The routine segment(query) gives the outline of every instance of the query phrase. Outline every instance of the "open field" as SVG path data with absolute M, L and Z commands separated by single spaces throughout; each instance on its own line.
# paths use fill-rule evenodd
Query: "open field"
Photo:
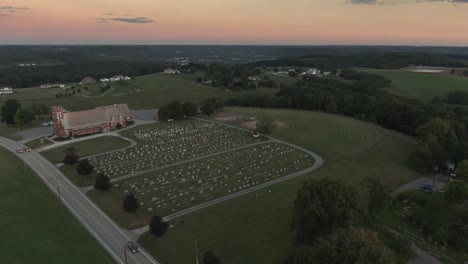
M 192 101 L 198 103 L 209 98 L 227 98 L 239 95 L 237 92 L 229 92 L 225 91 L 220 88 L 204 86 L 194 83 L 197 74 L 166 75 L 159 73 L 137 77 L 129 82 L 131 86 L 122 86 L 118 84 L 113 84 L 114 90 L 103 96 L 100 90 L 100 84 L 89 86 L 89 91 L 85 91 L 84 87 L 80 87 L 83 95 L 76 95 L 68 97 L 56 98 L 56 93 L 64 89 L 55 89 L 43 90 L 36 88 L 18 89 L 16 94 L 4 96 L 5 100 L 15 98 L 23 105 L 44 104 L 50 106 L 59 104 L 71 111 L 87 109 L 97 106 L 108 105 L 122 103 L 128 103 L 129 107 L 133 109 L 151 109 L 158 108 L 163 104 L 167 103 L 175 99 L 182 101 Z M 262 88 L 252 91 L 243 92 L 240 94 L 261 93 L 274 93 L 276 89 L 268 89 Z
M 122 226 L 126 228 L 135 228 L 143 226 L 148 223 L 155 210 L 161 216 L 166 216 L 177 211 L 249 188 L 311 167 L 316 161 L 308 154 L 288 146 L 276 143 L 266 143 L 235 151 L 145 174 L 135 177 L 115 182 L 110 192 L 93 191 L 88 194 L 97 204 Z M 127 213 L 122 210 L 122 200 L 129 193 L 134 193 L 142 204 L 136 213 Z
M 94 139 L 85 140 L 69 144 L 63 145 L 59 147 L 48 150 L 41 153 L 44 157 L 54 164 L 61 163 L 65 157 L 66 151 L 69 147 L 73 147 L 78 155 L 81 157 L 85 157 L 93 155 L 127 147 L 130 145 L 130 142 L 114 136 L 101 136 L 103 137 L 92 138 Z
M 397 95 L 398 95 L 421 100 L 425 102 L 431 102 L 434 96 L 438 96 L 446 99 L 448 92 L 457 91 L 468 91 L 468 77 L 454 76 L 446 74 L 420 73 L 401 70 L 384 70 L 366 69 L 365 71 L 376 74 L 384 75 L 385 76 L 392 81 L 392 87 L 387 88 L 388 91 Z
M 4 149 L 0 147 L 0 158 L 2 166 L 2 171 L 0 179 L 1 200 L 0 205 L 0 227 L 1 225 L 0 254 L 2 258 L 2 263 L 55 263 L 59 264 L 66 263 L 114 263 L 101 246 L 95 241 L 72 215 L 41 181 L 35 174 L 28 169 L 24 171 L 22 162 Z
M 194 259 L 194 243 L 197 239 L 200 255 L 207 250 L 212 250 L 221 257 L 222 263 L 248 263 L 282 263 L 292 245 L 293 233 L 290 228 L 292 204 L 301 180 L 322 177 L 329 177 L 340 180 L 356 189 L 362 203 L 367 199 L 363 182 L 366 177 L 382 177 L 386 184 L 395 187 L 419 177 L 419 174 L 409 168 L 407 163 L 413 142 L 409 137 L 377 127 L 371 124 L 346 117 L 309 111 L 256 109 L 250 108 L 227 108 L 246 116 L 267 115 L 277 121 L 286 124 L 284 128 L 274 132 L 273 136 L 313 151 L 322 156 L 326 162 L 322 168 L 306 176 L 281 183 L 269 188 L 212 206 L 183 217 L 183 224 L 176 219 L 170 223 L 176 226 L 158 240 L 146 232 L 139 241 L 146 249 L 154 254 L 163 263 L 188 263 Z M 181 255 L 180 252 L 189 252 Z

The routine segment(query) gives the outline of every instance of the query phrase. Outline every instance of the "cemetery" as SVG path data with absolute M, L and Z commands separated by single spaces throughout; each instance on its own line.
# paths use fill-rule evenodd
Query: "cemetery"
M 185 120 L 187 121 L 175 122 L 159 123 L 141 126 L 122 132 L 122 136 L 129 138 L 137 142 L 135 147 L 107 153 L 89 158 L 97 173 L 103 172 L 108 176 L 112 178 L 127 175 L 173 163 L 191 159 L 202 156 L 232 149 L 259 142 L 266 141 L 265 137 L 254 138 L 251 133 L 215 123 L 193 120 Z
M 115 182 L 109 192 L 101 192 L 94 190 L 87 194 L 120 225 L 127 228 L 135 228 L 145 225 L 150 217 L 156 212 L 160 215 L 165 216 L 189 207 L 250 188 L 275 179 L 283 177 L 295 172 L 300 171 L 312 166 L 315 161 L 310 155 L 294 148 L 280 143 L 265 143 L 187 163 L 151 172 Z M 141 207 L 134 213 L 124 212 L 121 207 L 123 198 L 130 193 L 136 195 Z

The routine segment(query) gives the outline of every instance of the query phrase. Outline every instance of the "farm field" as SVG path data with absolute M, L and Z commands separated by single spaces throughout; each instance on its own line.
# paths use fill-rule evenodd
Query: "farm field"
M 127 103 L 131 109 L 153 109 L 171 101 L 176 98 L 181 101 L 192 101 L 197 103 L 210 98 L 227 98 L 239 95 L 239 92 L 229 92 L 225 91 L 220 88 L 204 86 L 194 83 L 197 74 L 164 75 L 159 73 L 136 77 L 134 80 L 128 82 L 130 86 L 124 86 L 116 84 L 114 90 L 102 96 L 99 84 L 89 86 L 88 92 L 81 86 L 82 95 L 77 95 L 66 97 L 56 98 L 57 92 L 63 92 L 63 89 L 55 89 L 43 90 L 36 88 L 32 88 L 18 89 L 17 93 L 5 96 L 5 100 L 14 98 L 19 100 L 22 105 L 45 104 L 50 106 L 59 104 L 69 111 L 83 110 L 98 106 L 122 103 Z M 240 94 L 261 93 L 259 94 L 274 93 L 276 89 L 269 89 L 261 88 L 256 90 L 243 92 Z
M 387 70 L 365 69 L 365 71 L 372 73 L 383 75 L 392 81 L 392 87 L 387 88 L 388 91 L 397 95 L 421 100 L 425 102 L 430 102 L 436 96 L 446 98 L 448 92 L 457 91 L 468 91 L 468 77 L 454 76 L 446 74 L 419 73 L 400 70 Z
M 73 143 L 68 144 L 42 152 L 40 154 L 51 162 L 55 164 L 62 162 L 65 156 L 66 152 L 69 147 L 73 147 L 78 155 L 81 157 L 85 157 L 93 155 L 127 147 L 131 144 L 127 141 L 115 136 L 104 136 L 86 140 L 80 141 Z
M 220 258 L 222 262 L 231 264 L 240 263 L 250 264 L 259 263 L 282 263 L 292 245 L 293 233 L 290 228 L 293 201 L 302 179 L 309 179 L 321 177 L 328 177 L 340 180 L 354 188 L 358 193 L 361 204 L 367 200 L 364 184 L 365 177 L 382 177 L 385 183 L 394 188 L 421 176 L 408 167 L 408 158 L 412 149 L 413 139 L 401 134 L 383 129 L 374 125 L 347 117 L 309 111 L 243 108 L 228 108 L 229 111 L 238 113 L 247 117 L 263 115 L 269 116 L 275 120 L 284 124 L 283 128 L 274 132 L 273 136 L 315 152 L 324 158 L 325 164 L 320 169 L 300 178 L 290 180 L 256 192 L 206 208 L 171 221 L 174 226 L 160 240 L 145 232 L 138 241 L 163 263 L 187 263 L 193 260 L 194 254 L 180 254 L 180 252 L 193 252 L 194 243 L 197 239 L 200 254 L 212 249 Z
M 2 263 L 48 263 L 52 264 L 73 263 L 115 263 L 112 259 L 97 242 L 93 239 L 79 222 L 51 192 L 32 171 L 23 169 L 22 162 L 5 149 L 0 148 L 0 159 L 2 163 L 2 173 L 0 179 L 1 200 L 0 223 L 2 227 L 0 243 L 0 254 L 2 258 Z
M 240 191 L 311 167 L 316 162 L 310 155 L 289 146 L 277 143 L 265 143 L 242 149 L 161 170 L 114 182 L 111 191 L 104 192 L 93 190 L 87 194 L 118 223 L 125 228 L 134 228 L 143 226 L 148 223 L 155 210 L 163 217 L 186 208 Z M 132 192 L 139 199 L 141 207 L 135 213 L 127 213 L 122 210 L 122 202 L 124 197 Z

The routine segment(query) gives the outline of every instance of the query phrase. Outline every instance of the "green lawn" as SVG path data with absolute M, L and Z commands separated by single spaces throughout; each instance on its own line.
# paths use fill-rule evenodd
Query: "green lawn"
M 42 137 L 44 138 L 40 138 L 29 141 L 26 143 L 24 144 L 27 146 L 32 149 L 35 149 L 46 146 L 53 144 L 53 142 L 46 137 Z
M 1 228 L 0 235 L 0 253 L 3 263 L 47 263 L 51 264 L 74 263 L 78 264 L 85 263 L 114 263 L 113 259 L 102 248 L 88 233 L 81 225 L 34 173 L 29 170 L 24 171 L 22 162 L 4 149 L 0 147 L 0 159 L 2 171 L 0 178 L 0 224 Z
M 60 89 L 45 90 L 36 88 L 18 89 L 17 93 L 5 96 L 5 100 L 13 98 L 18 99 L 22 105 L 43 104 L 50 106 L 57 105 L 61 105 L 68 110 L 72 111 L 92 108 L 96 106 L 108 105 L 120 103 L 127 103 L 133 109 L 147 109 L 158 108 L 162 105 L 176 99 L 182 101 L 192 101 L 198 103 L 209 98 L 226 98 L 237 96 L 239 92 L 227 92 L 220 88 L 199 85 L 193 82 L 200 73 L 192 74 L 168 75 L 158 73 L 137 77 L 129 82 L 141 92 L 138 92 L 132 88 L 115 84 L 115 90 L 102 97 L 99 84 L 88 86 L 89 91 L 85 91 L 84 87 L 80 87 L 83 95 L 75 95 L 70 97 L 56 98 L 56 93 L 64 90 Z M 243 94 L 258 93 L 262 94 L 267 93 L 274 93 L 276 89 L 267 89 L 263 88 L 252 91 L 241 92 Z
M 305 169 L 312 166 L 315 161 L 311 156 L 298 150 L 283 144 L 272 143 L 263 144 L 215 156 L 173 167 L 148 173 L 113 183 L 112 189 L 106 192 L 93 190 L 87 194 L 110 216 L 121 226 L 128 229 L 141 227 L 148 223 L 153 214 L 153 209 L 161 215 L 166 216 L 189 207 L 237 192 Z M 143 203 L 136 213 L 128 213 L 122 210 L 122 201 L 129 192 L 136 195 L 139 201 Z
M 148 234 L 144 234 L 139 240 L 146 249 L 156 256 L 163 263 L 188 263 L 194 259 L 194 245 L 197 239 L 201 255 L 207 250 L 214 250 L 221 258 L 223 263 L 231 264 L 238 263 L 248 264 L 252 263 L 282 263 L 292 245 L 293 233 L 290 228 L 292 204 L 301 180 L 294 179 L 277 185 L 272 188 L 254 193 L 207 208 L 183 217 L 184 223 L 173 221 L 174 226 L 162 239 L 158 240 Z M 229 108 L 229 110 L 252 116 L 261 114 L 270 116 L 280 122 L 284 123 L 285 127 L 275 132 L 274 136 L 316 152 L 324 158 L 325 164 L 321 169 L 302 178 L 307 179 L 322 177 L 329 177 L 340 180 L 358 190 L 360 202 L 364 202 L 366 198 L 363 180 L 367 177 L 382 177 L 385 183 L 393 188 L 421 176 L 408 167 L 407 161 L 412 148 L 413 140 L 403 135 L 380 128 L 368 123 L 341 116 L 309 111 L 254 109 L 250 108 Z M 181 255 L 180 252 L 189 252 Z
M 77 154 L 81 157 L 85 157 L 105 152 L 123 148 L 128 147 L 131 143 L 118 137 L 112 136 L 103 136 L 101 137 L 95 138 L 65 145 L 49 150 L 42 152 L 41 155 L 42 155 L 51 162 L 55 164 L 63 161 L 67 148 L 71 147 L 75 148 Z
M 376 74 L 384 75 L 385 76 L 392 81 L 392 87 L 386 89 L 390 92 L 398 95 L 421 100 L 425 102 L 431 102 L 434 96 L 438 96 L 446 99 L 448 92 L 455 91 L 468 91 L 468 77 L 454 76 L 446 74 L 417 73 L 401 70 L 384 70 L 366 69 L 365 71 Z

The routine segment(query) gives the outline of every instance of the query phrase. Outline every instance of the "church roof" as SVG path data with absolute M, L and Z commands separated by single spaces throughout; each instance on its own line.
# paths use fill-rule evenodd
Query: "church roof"
M 114 121 L 125 120 L 124 118 L 131 115 L 130 111 L 127 104 L 118 104 L 110 106 L 96 107 L 95 109 L 73 112 L 63 112 L 63 119 L 60 120 L 62 125 L 64 129 L 68 129 L 72 128 L 79 127 L 107 122 L 114 120 Z

